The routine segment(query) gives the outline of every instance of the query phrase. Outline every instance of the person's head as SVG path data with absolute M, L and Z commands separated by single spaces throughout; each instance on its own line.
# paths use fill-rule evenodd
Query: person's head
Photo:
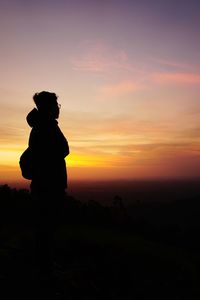
M 58 96 L 54 93 L 49 92 L 45 91 L 42 91 L 42 92 L 34 94 L 33 99 L 39 112 L 43 115 L 49 118 L 56 119 L 58 119 L 59 115 L 59 110 L 60 106 L 57 101 Z

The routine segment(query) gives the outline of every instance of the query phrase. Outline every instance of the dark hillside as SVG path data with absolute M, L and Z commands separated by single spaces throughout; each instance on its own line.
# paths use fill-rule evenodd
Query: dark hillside
M 54 277 L 36 279 L 35 274 L 35 267 L 33 262 L 34 250 L 32 201 L 28 191 L 12 189 L 5 185 L 0 187 L 1 238 L 0 255 L 0 281 L 2 285 L 1 293 L 10 297 L 24 296 L 29 299 L 35 299 L 40 295 L 58 299 L 144 299 L 148 298 L 159 299 L 199 299 L 200 295 L 199 281 L 200 277 L 200 242 L 199 238 L 200 228 L 200 208 L 199 197 L 194 197 L 171 202 L 142 203 L 137 201 L 127 208 L 124 204 L 123 199 L 117 196 L 112 200 L 112 206 L 104 206 L 94 201 L 82 202 L 72 197 L 66 197 L 65 207 L 60 224 L 55 234 Z

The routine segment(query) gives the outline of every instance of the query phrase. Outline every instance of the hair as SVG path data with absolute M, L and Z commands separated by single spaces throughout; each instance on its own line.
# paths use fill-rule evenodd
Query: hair
M 55 93 L 47 92 L 48 91 L 43 91 L 39 93 L 35 93 L 33 97 L 34 103 L 35 103 L 38 110 L 44 110 L 48 109 L 51 105 L 56 103 L 58 97 L 57 96 Z

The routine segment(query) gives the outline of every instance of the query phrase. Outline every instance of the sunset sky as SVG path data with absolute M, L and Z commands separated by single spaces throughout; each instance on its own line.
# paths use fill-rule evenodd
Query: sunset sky
M 0 0 L 0 7 L 0 93 L 1 116 L 0 121 L 0 183 L 27 182 L 21 176 L 18 163 L 20 155 L 27 146 L 30 128 L 26 122 L 26 116 L 34 105 L 32 95 L 43 90 L 55 92 L 59 97 L 58 101 L 62 105 L 59 125 L 69 142 L 71 153 L 66 160 L 70 180 L 96 180 L 166 178 L 200 178 L 200 16 L 200 1 L 161 0 L 56 0 Z

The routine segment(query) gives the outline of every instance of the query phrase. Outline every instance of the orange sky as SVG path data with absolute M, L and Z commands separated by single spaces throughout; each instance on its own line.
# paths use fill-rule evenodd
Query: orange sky
M 110 1 L 106 4 L 90 0 L 68 4 L 60 0 L 55 2 L 38 1 L 34 2 L 13 0 L 12 4 L 7 3 L 0 4 L 1 51 L 0 98 L 1 111 L 0 126 L 0 183 L 27 182 L 21 176 L 18 164 L 20 155 L 27 145 L 30 129 L 26 121 L 26 116 L 33 106 L 32 95 L 43 90 L 55 92 L 59 97 L 59 102 L 62 106 L 59 125 L 69 142 L 71 153 L 66 160 L 70 180 L 99 180 L 163 178 L 200 178 L 200 60 L 199 17 L 197 13 L 198 2 L 191 1 L 188 8 L 185 3 L 181 8 L 175 1 L 164 2 L 162 8 L 156 0 L 149 6 L 148 1 L 141 0 L 141 4 L 134 5 L 134 1 Z

